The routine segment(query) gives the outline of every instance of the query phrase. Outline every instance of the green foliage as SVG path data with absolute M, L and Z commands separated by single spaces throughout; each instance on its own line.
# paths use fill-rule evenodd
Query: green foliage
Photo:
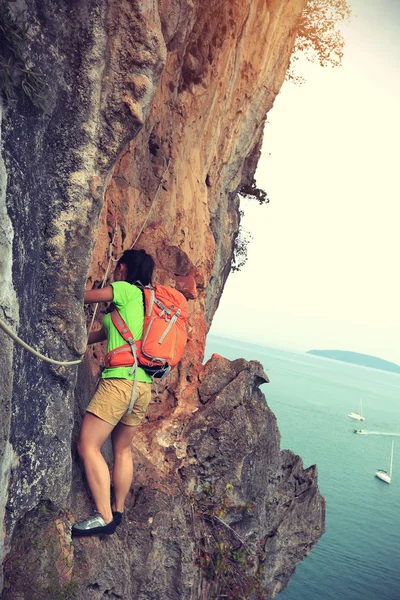
M 207 482 L 196 496 L 191 496 L 191 503 L 197 518 L 196 527 L 196 534 L 198 549 L 196 563 L 200 569 L 208 591 L 207 597 L 211 600 L 218 600 L 223 597 L 229 600 L 245 600 L 252 595 L 259 600 L 270 598 L 268 590 L 262 589 L 262 576 L 263 564 L 266 557 L 259 543 L 251 547 L 241 539 L 237 532 L 227 523 L 223 519 L 230 513 L 239 513 L 250 516 L 254 509 L 254 505 L 235 505 L 232 500 L 233 485 L 228 483 L 223 493 L 217 496 L 215 486 Z
M 248 246 L 252 238 L 251 234 L 240 225 L 234 244 L 233 255 L 231 267 L 231 272 L 237 272 L 241 270 L 246 263 L 248 258 Z M 239 189 L 238 194 L 244 198 L 257 200 L 260 205 L 267 204 L 270 202 L 266 192 L 259 188 L 258 189 L 254 176 L 250 183 L 242 185 Z M 241 217 L 245 214 L 240 210 L 240 215 Z
M 0 0 L 0 95 L 7 103 L 12 98 L 16 90 L 22 90 L 25 96 L 30 100 L 32 104 L 46 112 L 44 92 L 45 86 L 43 76 L 30 68 L 26 51 L 28 39 L 27 35 L 28 27 L 27 23 L 22 19 L 21 15 L 15 17 L 12 13 L 9 5 L 12 0 Z
M 238 233 L 234 243 L 233 258 L 232 257 L 231 271 L 236 272 L 240 271 L 246 263 L 248 259 L 248 246 L 252 238 L 251 234 L 247 231 L 240 225 Z
M 254 176 L 252 180 L 249 184 L 242 185 L 239 190 L 239 194 L 245 198 L 252 199 L 256 199 L 260 205 L 266 204 L 270 202 L 269 197 L 268 199 L 267 194 L 263 189 L 258 188 Z
M 344 39 L 339 26 L 351 16 L 351 8 L 346 0 L 309 0 L 302 14 L 291 60 L 291 64 L 286 78 L 301 84 L 305 79 L 294 74 L 294 64 L 301 56 L 305 56 L 310 62 L 318 61 L 321 66 L 327 66 L 336 67 L 342 64 L 344 45 Z

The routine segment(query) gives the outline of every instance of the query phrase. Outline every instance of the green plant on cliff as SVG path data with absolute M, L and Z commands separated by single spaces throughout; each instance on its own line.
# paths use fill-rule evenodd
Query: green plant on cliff
M 287 79 L 301 84 L 305 79 L 294 73 L 294 67 L 297 60 L 302 56 L 311 62 L 318 62 L 322 67 L 329 66 L 334 67 L 342 65 L 342 61 L 345 41 L 340 29 L 341 24 L 351 16 L 351 8 L 346 0 L 309 0 L 302 14 L 288 72 Z
M 256 199 L 260 205 L 267 204 L 270 202 L 266 192 L 258 187 L 254 176 L 250 183 L 243 184 L 240 188 L 238 193 L 243 197 L 249 199 Z
M 251 234 L 240 225 L 238 233 L 234 242 L 232 262 L 231 263 L 231 271 L 236 272 L 240 271 L 246 263 L 248 259 L 248 246 L 252 238 Z
M 236 272 L 240 271 L 246 263 L 248 259 L 248 247 L 252 238 L 251 234 L 240 225 L 237 235 L 234 242 L 233 254 L 231 266 L 231 271 Z M 244 198 L 253 200 L 257 200 L 260 205 L 268 204 L 270 201 L 265 191 L 258 187 L 254 175 L 252 179 L 249 183 L 243 184 L 238 191 L 239 195 Z M 240 217 L 244 216 L 243 211 L 239 211 Z
M 229 600 L 245 600 L 251 596 L 259 600 L 270 598 L 268 590 L 262 588 L 262 578 L 263 564 L 266 558 L 260 544 L 253 544 L 251 548 L 224 519 L 230 513 L 250 515 L 254 509 L 253 505 L 237 505 L 232 502 L 232 497 L 233 486 L 228 482 L 224 491 L 218 495 L 214 485 L 207 482 L 198 494 L 191 497 L 191 502 L 194 513 L 195 529 L 198 549 L 196 563 L 201 570 L 204 586 L 208 590 L 207 595 L 211 600 L 218 600 L 223 597 Z
M 9 7 L 11 0 L 0 0 L 0 95 L 7 103 L 12 98 L 16 90 L 22 90 L 24 94 L 31 102 L 35 106 L 40 108 L 46 112 L 46 108 L 44 103 L 45 99 L 43 94 L 45 86 L 43 76 L 31 69 L 27 52 L 27 45 L 28 39 L 27 35 L 28 27 L 27 23 L 23 20 L 21 15 L 15 17 Z

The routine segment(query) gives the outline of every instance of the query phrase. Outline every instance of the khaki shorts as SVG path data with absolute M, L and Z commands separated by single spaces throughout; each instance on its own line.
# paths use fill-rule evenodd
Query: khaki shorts
M 105 378 L 100 380 L 97 390 L 87 408 L 87 411 L 97 416 L 108 423 L 116 425 L 120 422 L 126 425 L 134 426 L 138 426 L 144 417 L 151 398 L 151 383 L 137 382 L 135 403 L 131 414 L 126 414 L 130 404 L 133 381 L 121 378 Z

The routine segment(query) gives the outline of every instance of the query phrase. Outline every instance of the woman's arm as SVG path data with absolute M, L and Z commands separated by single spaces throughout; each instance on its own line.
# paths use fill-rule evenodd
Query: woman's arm
M 94 289 L 86 292 L 84 296 L 84 303 L 86 304 L 90 303 L 111 302 L 113 299 L 113 290 L 112 286 L 108 286 L 98 289 Z
M 90 333 L 87 344 L 89 345 L 100 342 L 107 340 L 106 335 L 104 328 L 101 328 L 100 330 L 93 332 Z

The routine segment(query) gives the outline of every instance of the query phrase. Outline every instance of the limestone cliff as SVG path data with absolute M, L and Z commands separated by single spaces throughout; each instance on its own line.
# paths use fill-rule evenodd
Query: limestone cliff
M 0 517 L 2 521 L 1 551 L 5 568 L 4 599 L 53 598 L 208 599 L 221 592 L 260 583 L 265 598 L 272 598 L 286 586 L 298 561 L 307 555 L 324 530 L 324 502 L 318 492 L 316 468 L 303 469 L 300 458 L 279 449 L 279 431 L 258 385 L 268 380 L 258 363 L 215 358 L 202 366 L 205 339 L 227 278 L 239 224 L 238 189 L 251 180 L 257 163 L 265 118 L 283 81 L 304 0 L 216 0 L 210 4 L 194 0 L 77 0 L 70 4 L 53 0 L 19 0 L 12 9 L 23 13 L 29 25 L 29 60 L 46 80 L 45 112 L 31 105 L 19 92 L 2 111 L 2 144 L 0 166 L 0 314 L 31 345 L 54 358 L 72 360 L 85 348 L 85 326 L 82 302 L 85 286 L 100 285 L 107 268 L 109 243 L 114 234 L 113 256 L 132 245 L 148 250 L 156 260 L 157 280 L 178 287 L 189 299 L 190 321 L 188 348 L 168 387 L 155 397 L 144 425 L 137 431 L 134 453 L 135 475 L 124 528 L 107 540 L 92 539 L 69 544 L 68 519 L 91 510 L 75 450 L 76 434 L 94 385 L 103 348 L 89 350 L 80 369 L 47 365 L 14 345 L 1 333 L 1 488 Z M 212 569 L 222 543 L 245 564 L 226 582 Z

